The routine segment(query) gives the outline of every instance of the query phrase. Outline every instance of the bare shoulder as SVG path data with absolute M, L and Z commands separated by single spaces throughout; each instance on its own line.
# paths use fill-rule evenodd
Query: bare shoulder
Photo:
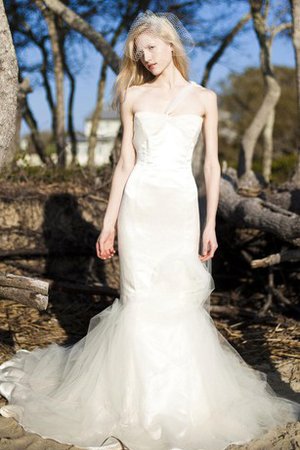
M 217 96 L 216 92 L 213 90 L 205 87 L 195 82 L 193 82 L 193 83 L 195 87 L 195 92 L 196 92 L 200 95 L 201 95 L 207 99 L 207 101 L 211 101 L 213 102 L 216 100 Z
M 121 97 L 122 99 L 120 106 L 121 117 L 122 116 L 123 117 L 128 114 L 132 114 L 132 107 L 136 95 L 135 90 L 135 86 L 132 86 L 125 89 L 124 90 Z
M 147 89 L 147 85 L 146 84 L 143 84 L 139 85 L 133 85 L 127 88 L 127 92 L 130 99 L 133 99 L 139 95 Z
M 195 95 L 199 95 L 198 96 L 199 103 L 203 106 L 203 113 L 205 116 L 209 114 L 210 113 L 216 114 L 217 108 L 217 95 L 215 91 L 211 89 L 207 88 L 196 83 L 194 83 L 195 85 Z
M 140 95 L 141 93 L 145 92 L 144 89 L 144 85 L 132 85 L 126 89 L 123 96 L 123 100 L 121 108 L 124 112 L 127 111 L 132 113 L 134 109 L 133 106 L 134 105 L 136 100 Z

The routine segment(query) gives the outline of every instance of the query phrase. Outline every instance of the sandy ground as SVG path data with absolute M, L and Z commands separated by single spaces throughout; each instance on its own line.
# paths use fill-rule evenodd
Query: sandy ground
M 0 450 L 47 450 L 78 450 L 76 446 L 63 445 L 48 439 L 43 439 L 36 434 L 26 433 L 20 425 L 13 419 L 0 417 Z M 295 450 L 300 448 L 300 423 L 293 424 L 289 424 L 285 427 L 278 427 L 275 429 L 270 431 L 265 435 L 259 439 L 255 439 L 246 445 L 232 445 L 228 447 L 228 450 L 238 449 L 251 450 Z M 113 448 L 117 450 L 118 446 Z

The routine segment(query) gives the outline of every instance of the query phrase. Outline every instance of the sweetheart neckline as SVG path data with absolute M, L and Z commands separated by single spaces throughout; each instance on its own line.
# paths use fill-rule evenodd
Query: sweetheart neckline
M 185 113 L 175 114 L 173 115 L 168 113 L 162 112 L 143 111 L 142 111 L 138 111 L 134 113 L 134 118 L 139 114 L 146 114 L 163 115 L 173 118 L 171 117 L 184 116 L 192 116 L 196 117 L 201 120 L 203 120 L 203 116 L 193 113 Z

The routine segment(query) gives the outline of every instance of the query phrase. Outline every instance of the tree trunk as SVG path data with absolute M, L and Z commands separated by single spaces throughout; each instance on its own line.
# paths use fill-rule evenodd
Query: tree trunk
M 65 121 L 64 98 L 64 76 L 62 52 L 59 40 L 59 34 L 54 14 L 50 13 L 45 15 L 45 18 L 47 22 L 52 49 L 54 64 L 54 71 L 56 86 L 56 95 L 55 118 L 55 133 L 57 156 L 57 162 L 59 167 L 65 167 L 66 163 L 65 138 Z
M 275 77 L 271 63 L 270 54 L 270 46 L 271 40 L 268 36 L 267 24 L 266 23 L 267 18 L 262 15 L 262 0 L 250 0 L 252 14 L 254 27 L 258 40 L 260 48 L 260 55 L 261 67 L 264 79 L 265 89 L 266 89 L 265 96 L 261 105 L 250 125 L 246 130 L 242 139 L 238 165 L 238 177 L 245 175 L 245 180 L 249 179 L 252 172 L 252 163 L 255 146 L 260 135 L 267 123 L 270 115 L 274 109 L 280 97 L 281 89 Z M 242 185 L 243 181 L 241 179 L 241 188 L 245 189 Z
M 2 0 L 0 0 L 0 85 L 0 96 L 1 100 L 0 117 L 0 171 L 12 160 L 14 155 L 11 154 L 11 143 L 15 135 L 17 106 L 18 84 L 18 68 L 15 51 L 9 27 Z
M 275 112 L 273 109 L 270 114 L 266 125 L 263 131 L 264 146 L 263 151 L 263 175 L 266 182 L 269 183 L 270 181 L 272 168 L 273 152 L 273 133 L 275 118 Z
M 25 99 L 24 111 L 23 112 L 23 117 L 25 121 L 31 132 L 31 139 L 36 152 L 40 158 L 42 163 L 47 164 L 45 165 L 53 166 L 53 163 L 50 157 L 45 154 L 45 147 L 42 139 L 39 132 L 37 123 L 28 103 L 27 99 Z
M 10 145 L 10 150 L 9 148 L 10 156 L 10 162 L 12 162 L 14 157 L 20 149 L 20 139 L 21 125 L 23 113 L 26 101 L 26 95 L 31 91 L 29 79 L 25 79 L 20 82 L 18 86 L 17 103 L 17 108 L 15 124 L 15 133 Z
M 298 154 L 298 159 L 296 169 L 292 179 L 296 184 L 300 186 L 300 4 L 298 0 L 290 0 L 292 12 L 293 30 L 292 35 L 295 54 L 296 66 L 297 94 L 298 121 L 298 126 L 296 132 L 296 146 Z
M 70 82 L 70 92 L 68 102 L 68 131 L 71 142 L 71 149 L 72 159 L 71 163 L 73 166 L 76 164 L 77 152 L 77 141 L 73 117 L 73 113 L 75 94 L 75 88 L 76 84 L 75 79 L 70 69 L 66 60 L 66 56 L 63 51 L 62 53 L 64 60 L 64 68 Z
M 107 65 L 104 60 L 101 68 L 100 79 L 98 84 L 97 99 L 96 106 L 92 115 L 91 124 L 91 128 L 88 143 L 88 166 L 91 168 L 95 166 L 95 151 L 97 143 L 97 135 L 100 119 L 101 114 L 103 107 L 103 103 L 104 93 L 107 75 Z
M 57 156 L 57 163 L 59 167 L 65 167 L 66 163 L 65 132 L 65 120 L 64 97 L 64 71 L 62 51 L 63 52 L 60 42 L 57 19 L 52 11 L 47 10 L 44 6 L 44 2 L 40 0 L 35 0 L 36 5 L 42 12 L 48 27 L 48 30 L 51 44 L 54 68 L 56 96 L 56 105 L 53 105 L 53 112 L 54 118 L 53 122 L 54 128 L 54 132 Z M 50 97 L 51 99 L 51 92 Z

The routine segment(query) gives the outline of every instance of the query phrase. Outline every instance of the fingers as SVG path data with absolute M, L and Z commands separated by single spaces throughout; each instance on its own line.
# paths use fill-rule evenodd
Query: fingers
M 213 243 L 209 240 L 206 244 L 206 242 L 204 242 L 203 249 L 202 253 L 199 257 L 201 261 L 206 261 L 214 256 L 216 249 L 217 251 L 218 245 L 217 243 Z M 208 249 L 209 246 L 209 251 Z
M 115 253 L 115 249 L 114 249 L 112 244 L 110 240 L 104 241 L 101 237 L 97 239 L 96 245 L 96 249 L 97 257 L 104 260 L 107 259 L 112 258 Z

